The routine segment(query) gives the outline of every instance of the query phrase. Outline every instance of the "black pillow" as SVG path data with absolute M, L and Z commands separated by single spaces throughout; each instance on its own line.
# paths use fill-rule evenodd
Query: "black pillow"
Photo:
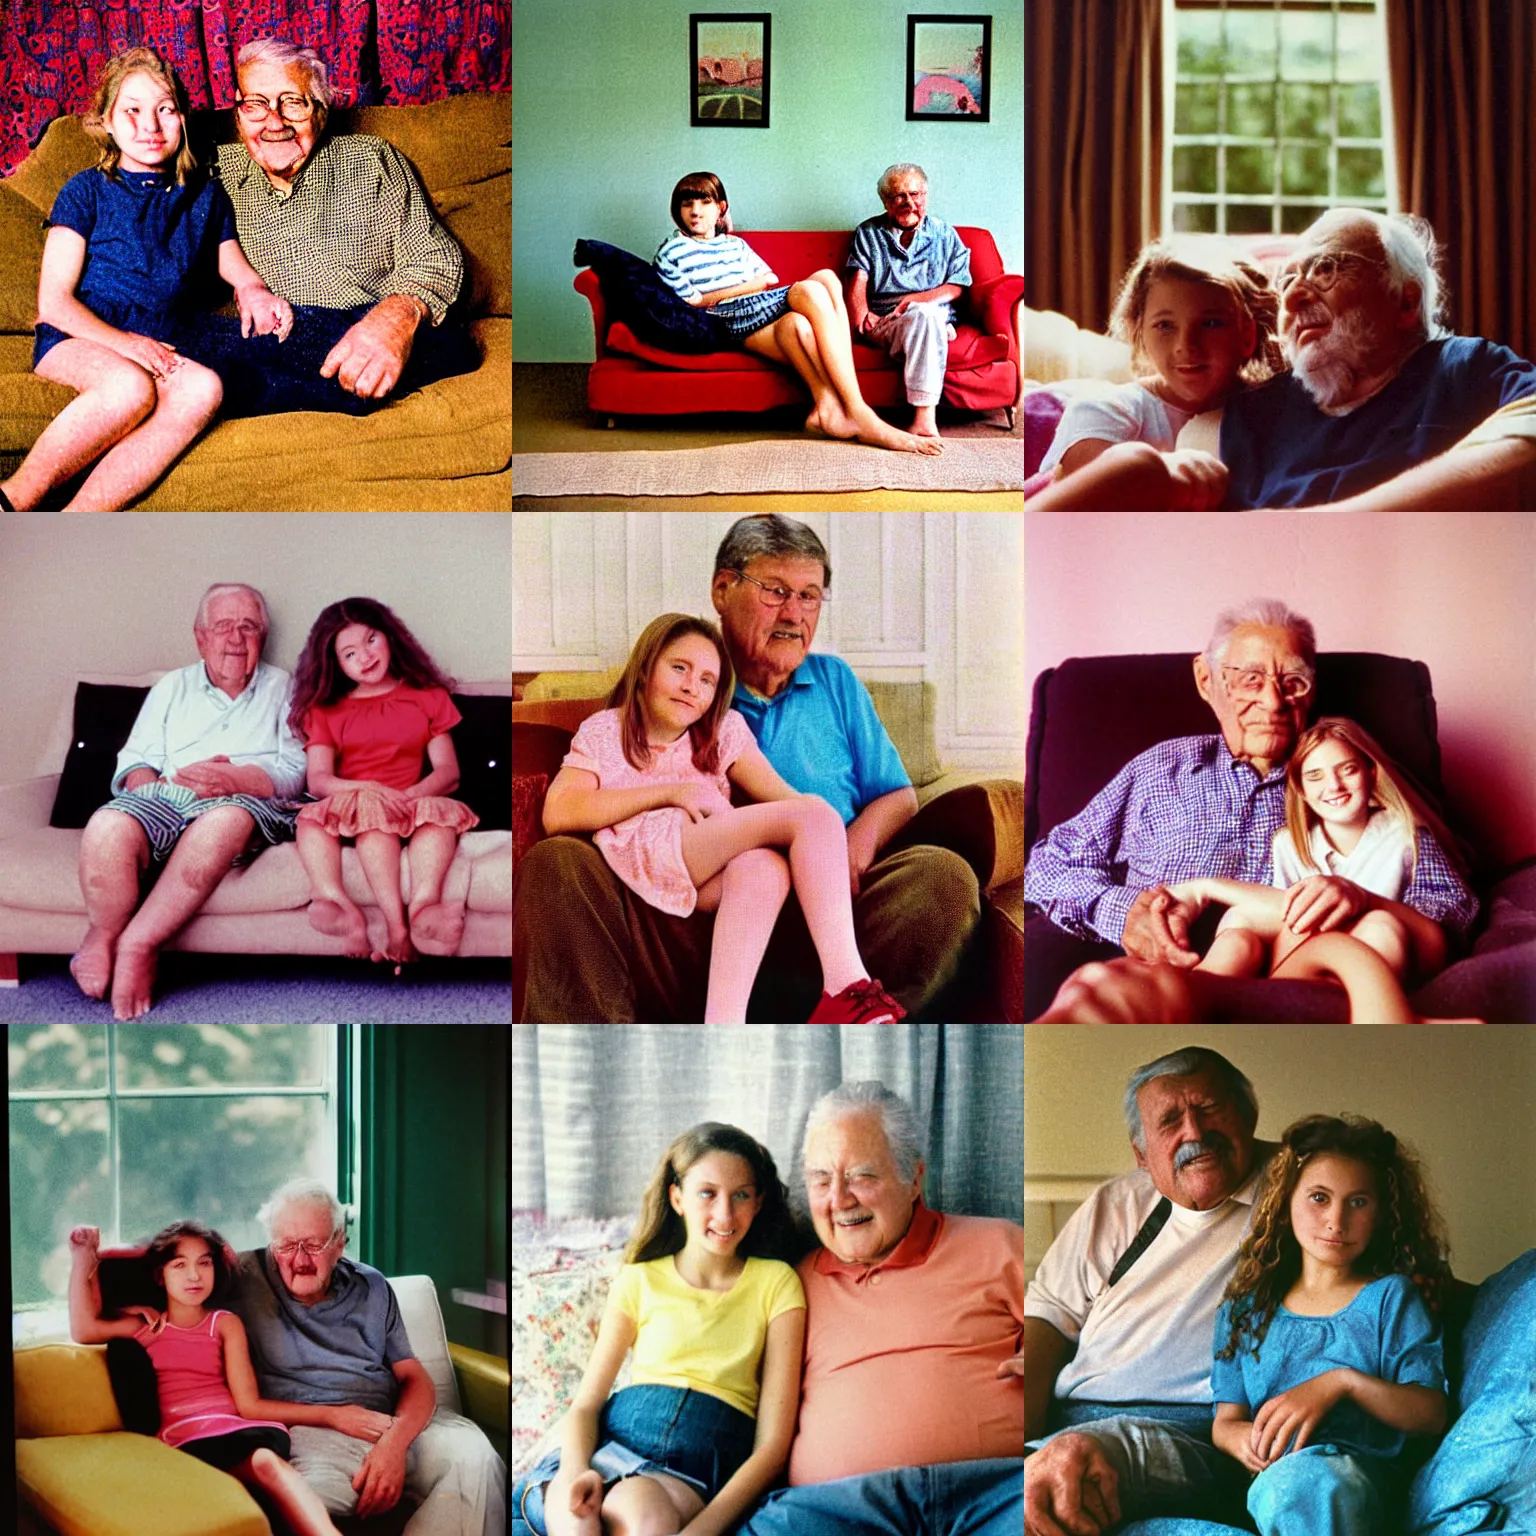
M 589 267 L 596 273 L 611 320 L 625 322 L 639 340 L 666 350 L 701 354 L 729 348 L 733 343 L 729 332 L 709 310 L 686 303 L 663 281 L 654 266 L 629 252 L 598 241 L 577 240 L 573 258 L 575 265 Z
M 76 687 L 72 742 L 63 767 L 49 825 L 61 828 L 84 828 L 92 813 L 111 797 L 111 782 L 119 753 L 129 735 L 149 689 L 145 687 L 80 683 Z
M 468 805 L 480 818 L 479 830 L 511 830 L 511 699 L 505 696 L 453 694 L 452 699 L 464 719 L 450 731 L 460 767 L 460 783 L 452 796 Z

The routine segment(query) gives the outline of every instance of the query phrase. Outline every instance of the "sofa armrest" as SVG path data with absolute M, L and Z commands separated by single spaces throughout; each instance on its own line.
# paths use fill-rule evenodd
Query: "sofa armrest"
M 0 786 L 0 841 L 27 831 L 47 826 L 61 776 L 55 773 Z
M 1023 297 L 1023 277 L 1016 275 L 1004 275 L 972 287 L 970 291 L 970 306 L 977 323 L 985 334 L 997 334 L 1011 336 L 1014 356 L 1021 356 L 1023 339 L 1015 332 L 1015 312 Z
M 505 1437 L 509 1431 L 510 1376 L 509 1363 L 506 1359 L 450 1341 L 448 1346 L 450 1358 L 456 1372 L 465 1415 L 489 1431 L 494 1431 Z
M 929 844 L 947 848 L 967 860 L 984 892 L 1021 877 L 1023 870 L 1023 785 L 1019 781 L 999 777 L 963 784 L 929 798 L 884 851 L 893 852 L 912 845 Z
M 595 359 L 600 359 L 607 355 L 606 337 L 609 325 L 606 313 L 606 306 L 597 274 L 591 268 L 585 268 L 575 276 L 573 287 L 586 298 L 592 307 L 595 342 Z

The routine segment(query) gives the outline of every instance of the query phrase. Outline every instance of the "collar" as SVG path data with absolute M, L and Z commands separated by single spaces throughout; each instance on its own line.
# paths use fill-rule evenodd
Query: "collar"
M 762 695 L 751 689 L 738 675 L 733 705 L 742 702 L 765 709 L 779 705 L 794 689 L 816 686 L 816 678 L 803 662 L 791 673 L 788 683 L 778 694 L 771 697 Z
M 329 133 L 324 133 L 321 137 L 308 160 L 290 183 L 287 192 L 280 192 L 268 178 L 265 172 L 254 160 L 244 143 L 237 141 L 237 147 L 244 162 L 238 162 L 232 178 L 235 186 L 242 188 L 254 179 L 258 187 L 266 192 L 272 199 L 282 202 L 290 199 L 327 149 L 331 141 Z
M 171 190 L 176 184 L 171 172 L 165 169 L 146 172 L 131 171 L 119 165 L 116 173 L 129 188 L 136 191 Z
M 219 696 L 227 705 L 233 704 L 251 692 L 256 685 L 263 663 L 259 660 L 246 685 L 238 696 L 232 698 L 213 682 L 208 672 L 206 662 L 200 660 L 199 666 L 201 687 L 205 693 Z
M 1217 761 L 1222 763 L 1229 773 L 1239 765 L 1248 768 L 1260 785 L 1283 781 L 1286 769 L 1285 761 L 1277 764 L 1268 775 L 1261 775 L 1250 759 L 1236 757 L 1231 751 L 1222 732 L 1218 731 L 1214 738 L 1217 744 Z
M 900 244 L 904 231 L 901 226 L 897 225 L 888 213 L 883 215 L 884 227 Z M 926 231 L 929 225 L 929 216 L 925 213 L 913 230 L 913 246 L 915 246 L 919 237 Z M 903 246 L 903 250 L 911 250 L 912 246 Z
M 1327 837 L 1321 821 L 1313 820 L 1309 829 L 1308 842 L 1316 862 L 1325 870 L 1329 869 L 1331 860 L 1353 859 L 1364 849 L 1383 836 L 1387 820 L 1392 814 L 1379 806 L 1370 810 L 1360 839 L 1350 853 L 1346 854 L 1334 847 Z
M 919 1195 L 907 1232 L 893 1250 L 882 1259 L 872 1264 L 846 1263 L 825 1247 L 818 1251 L 814 1264 L 817 1273 L 850 1276 L 857 1282 L 883 1269 L 892 1268 L 917 1267 L 928 1259 L 943 1228 L 944 1215 L 930 1211 Z

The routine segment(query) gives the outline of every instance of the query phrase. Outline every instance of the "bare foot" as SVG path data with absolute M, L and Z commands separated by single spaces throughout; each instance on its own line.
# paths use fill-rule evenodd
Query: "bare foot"
M 857 437 L 860 442 L 872 446 L 927 455 L 936 455 L 943 452 L 944 446 L 941 439 L 920 437 L 893 427 L 866 408 L 866 413 L 857 423 Z
M 158 954 L 154 949 L 120 944 L 117 950 L 111 997 L 115 1019 L 120 1021 L 138 1018 L 150 1011 Z
M 940 435 L 936 425 L 935 406 L 917 406 L 910 430 L 913 435 L 925 437 L 938 438 Z
M 848 440 L 856 437 L 858 429 L 856 423 L 848 415 L 835 395 L 830 394 L 819 402 L 807 420 L 807 429 L 820 432 L 831 438 Z
M 394 975 L 399 975 L 403 965 L 415 961 L 418 956 L 412 944 L 409 928 L 403 925 L 397 929 L 392 926 L 387 929 L 386 943 L 382 951 L 374 950 L 370 958 L 375 962 L 394 963 Z
M 72 958 L 69 964 L 70 971 L 84 995 L 96 999 L 104 999 L 111 981 L 113 966 L 113 938 L 93 925 L 88 930 L 79 950 Z
M 457 953 L 465 925 L 465 902 L 437 902 L 412 910 L 409 915 L 409 934 L 416 949 L 425 955 L 451 956 Z
M 366 958 L 370 954 L 366 920 L 361 910 L 350 899 L 343 902 L 326 899 L 316 899 L 311 902 L 308 911 L 309 923 L 319 932 L 344 940 L 344 955 L 354 958 Z

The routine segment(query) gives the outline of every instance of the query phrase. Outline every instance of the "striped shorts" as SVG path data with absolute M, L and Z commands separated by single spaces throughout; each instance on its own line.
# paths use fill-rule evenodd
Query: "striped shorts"
M 263 847 L 294 840 L 296 815 L 302 802 L 267 799 L 245 794 L 200 799 L 188 787 L 158 782 L 112 797 L 103 807 L 128 814 L 142 826 L 148 839 L 153 863 L 164 864 L 188 824 L 212 809 L 233 805 L 251 814 L 255 824 L 252 840 L 233 863 L 240 864 L 251 862 Z
M 735 338 L 743 338 L 771 323 L 788 312 L 787 294 L 789 289 L 788 285 L 752 294 L 744 295 L 718 303 L 710 312 L 720 320 Z

